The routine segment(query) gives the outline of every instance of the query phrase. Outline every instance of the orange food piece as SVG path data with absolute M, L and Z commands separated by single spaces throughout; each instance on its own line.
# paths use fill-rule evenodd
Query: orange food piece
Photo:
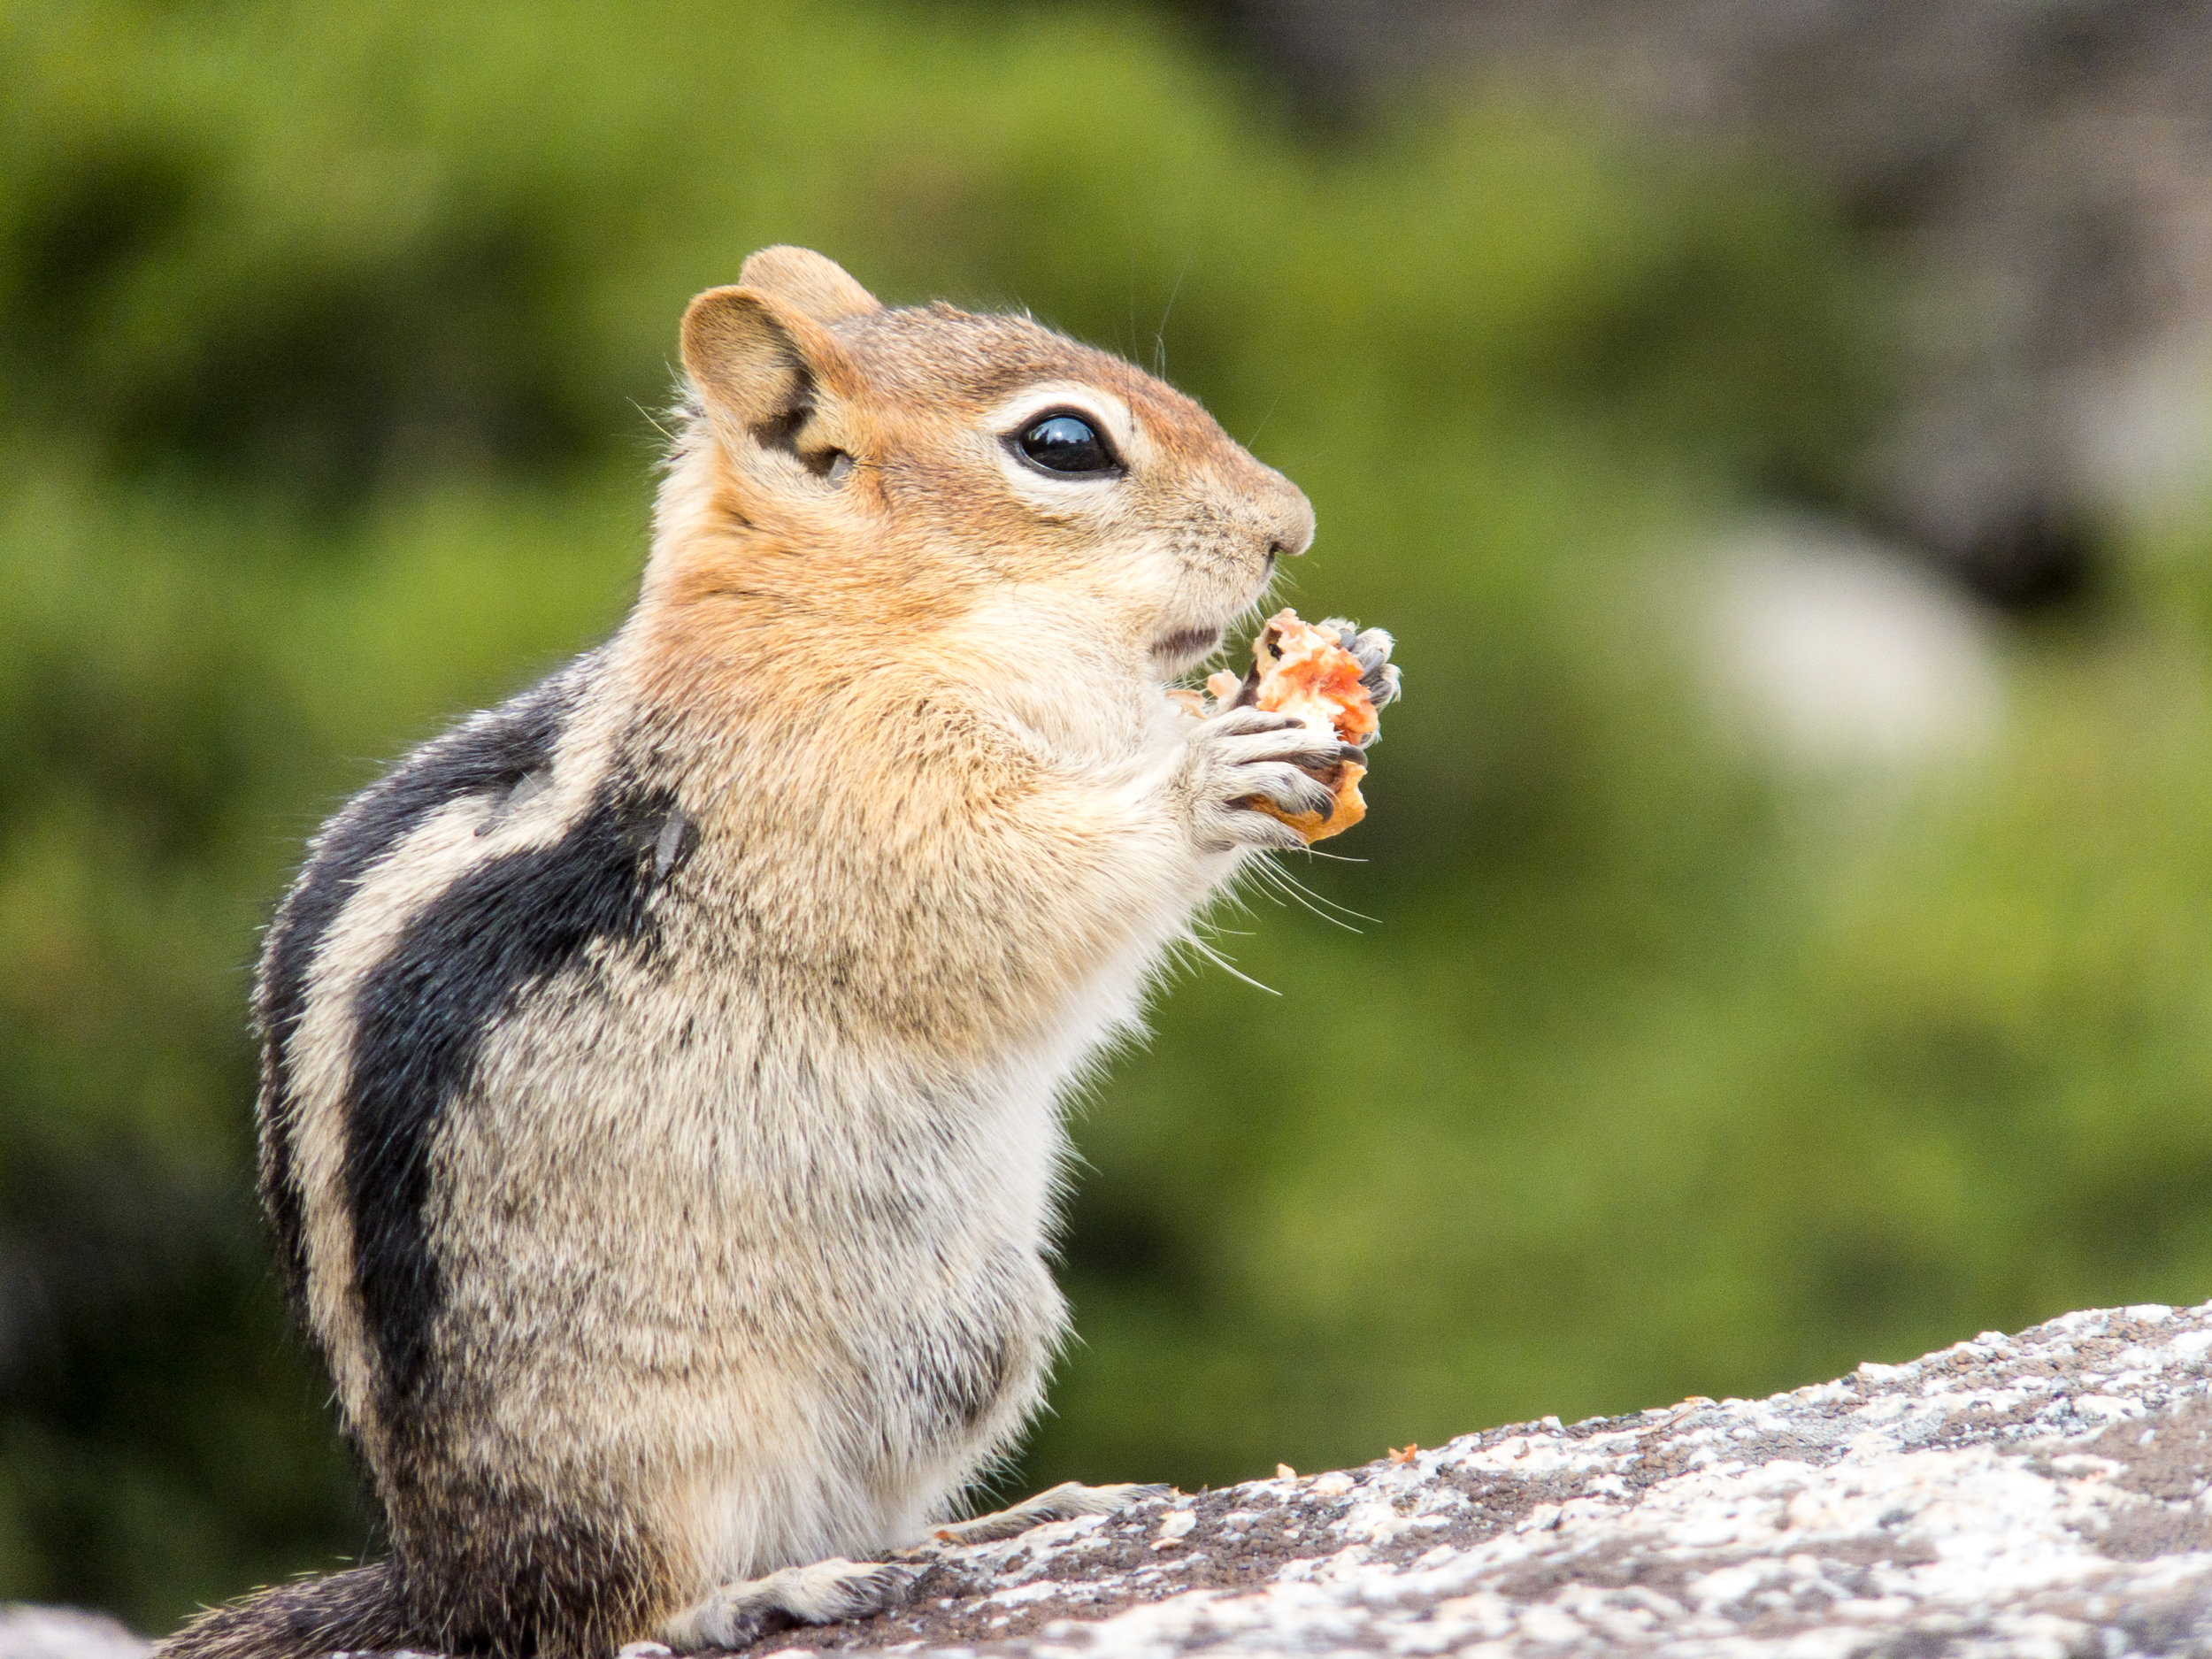
M 1356 658 L 1342 648 L 1333 633 L 1303 622 L 1287 607 L 1269 620 L 1253 643 L 1259 672 L 1258 707 L 1293 715 L 1312 725 L 1329 725 L 1344 742 L 1358 744 L 1370 741 L 1379 729 L 1378 714 L 1362 680 L 1363 671 Z
M 1253 641 L 1256 685 L 1250 701 L 1262 710 L 1290 715 L 1310 726 L 1330 729 L 1343 742 L 1363 745 L 1379 729 L 1377 711 L 1362 680 L 1362 666 L 1330 632 L 1306 623 L 1287 607 L 1267 621 Z M 1258 797 L 1250 803 L 1257 809 L 1293 826 L 1309 844 L 1341 833 L 1363 819 L 1366 809 L 1357 786 L 1367 772 L 1363 764 L 1345 758 L 1320 779 L 1336 796 L 1328 814 L 1291 814 Z M 1206 686 L 1220 703 L 1239 699 L 1250 681 L 1238 682 L 1226 673 L 1210 677 Z

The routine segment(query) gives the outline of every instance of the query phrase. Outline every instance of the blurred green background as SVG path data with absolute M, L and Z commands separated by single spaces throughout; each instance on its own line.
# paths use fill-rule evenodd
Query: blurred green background
M 0 6 L 0 1597 L 88 1602 L 158 1631 L 198 1602 L 374 1548 L 374 1526 L 280 1304 L 250 1192 L 252 1065 L 242 1016 L 256 933 L 319 818 L 403 748 L 606 634 L 632 595 L 681 304 L 772 241 L 820 247 L 888 300 L 1011 305 L 1164 369 L 1310 494 L 1323 528 L 1284 599 L 1392 626 L 1409 686 L 1369 783 L 1370 822 L 1292 874 L 1365 918 L 1348 932 L 1290 897 L 1257 890 L 1215 942 L 1271 995 L 1200 962 L 1174 976 L 1156 1032 L 1086 1102 L 1064 1274 L 1080 1330 L 1010 1491 L 1068 1477 L 1204 1483 L 1341 1464 L 1502 1421 L 1774 1390 L 2077 1307 L 2212 1294 L 2212 495 L 2104 525 L 2092 597 L 2026 616 L 1972 613 L 2002 698 L 1993 733 L 1927 764 L 1806 760 L 1730 717 L 1703 663 L 1719 542 L 1762 511 L 1847 509 L 1854 458 L 1899 398 L 1903 279 L 1836 205 L 1745 155 L 1642 142 L 1591 106 L 1448 78 L 1327 121 L 1205 27 L 1171 13 L 1052 6 L 432 4 L 7 4 Z

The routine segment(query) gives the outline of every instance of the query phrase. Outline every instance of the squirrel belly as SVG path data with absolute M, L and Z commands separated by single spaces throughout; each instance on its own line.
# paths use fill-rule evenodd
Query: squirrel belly
M 261 1184 L 293 1305 L 330 1371 L 342 1421 L 389 1520 L 390 1561 L 268 1591 L 205 1616 L 165 1644 L 175 1659 L 260 1659 L 397 1647 L 583 1659 L 638 1639 L 728 1646 L 767 1618 L 832 1618 L 883 1605 L 886 1571 L 850 1563 L 924 1538 L 1034 1412 L 1067 1317 L 1047 1263 L 1064 1149 L 1062 1094 L 1138 1016 L 1148 978 L 1201 906 L 1257 851 L 1299 844 L 1279 811 L 1310 811 L 1340 744 L 1245 709 L 1193 725 L 1164 695 L 1312 534 L 1305 499 L 1160 381 L 1021 319 L 885 309 L 820 257 L 785 248 L 754 256 L 740 285 L 695 300 L 682 334 L 687 385 L 639 604 L 607 645 L 420 748 L 326 825 L 268 933 L 257 984 Z

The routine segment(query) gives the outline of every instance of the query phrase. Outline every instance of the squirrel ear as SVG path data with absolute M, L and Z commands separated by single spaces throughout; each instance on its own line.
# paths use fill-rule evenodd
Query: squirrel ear
M 818 324 L 828 327 L 848 318 L 882 310 L 881 303 L 833 261 L 807 249 L 780 244 L 757 251 L 745 261 L 739 277 L 740 285 L 769 295 Z
M 833 340 L 803 315 L 795 315 L 776 299 L 748 287 L 724 287 L 705 291 L 693 298 L 681 323 L 680 349 L 684 368 L 725 432 L 726 443 L 749 441 L 762 449 L 795 451 L 798 431 L 812 418 L 823 398 L 823 380 L 844 380 L 842 355 Z

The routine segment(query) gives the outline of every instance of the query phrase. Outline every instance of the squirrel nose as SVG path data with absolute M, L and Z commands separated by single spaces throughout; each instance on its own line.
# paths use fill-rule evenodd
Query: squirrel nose
M 1270 555 L 1275 557 L 1302 555 L 1310 547 L 1315 535 L 1315 517 L 1312 508 L 1302 494 L 1294 489 L 1290 492 L 1292 500 L 1279 518 L 1269 547 Z

